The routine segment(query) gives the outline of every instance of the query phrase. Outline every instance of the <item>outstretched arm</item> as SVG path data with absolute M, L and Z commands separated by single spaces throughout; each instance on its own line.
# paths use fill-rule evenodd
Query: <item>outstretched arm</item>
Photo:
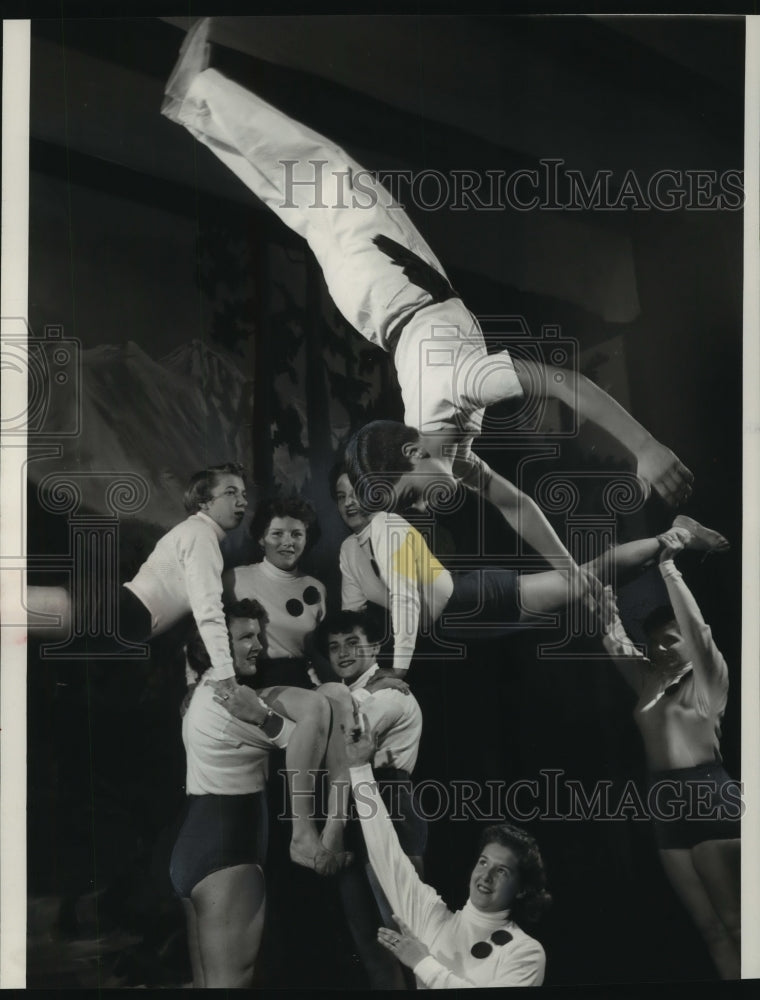
M 582 420 L 590 420 L 606 430 L 635 456 L 637 474 L 648 489 L 652 488 L 668 503 L 673 506 L 683 502 L 690 496 L 693 476 L 672 451 L 658 442 L 619 404 L 607 393 L 586 377 L 571 370 L 545 366 L 521 359 L 514 359 L 515 371 L 525 393 L 538 392 L 546 396 L 556 398 L 574 410 Z
M 355 708 L 354 728 L 344 728 L 346 754 L 357 813 L 360 820 L 370 863 L 394 913 L 400 917 L 427 949 L 443 922 L 452 915 L 434 889 L 422 882 L 409 858 L 402 852 L 397 836 L 377 787 L 369 761 L 374 756 L 376 741 L 365 714 L 359 722 L 358 709 Z
M 680 530 L 675 528 L 660 536 L 663 549 L 660 559 L 660 569 L 680 632 L 686 642 L 697 681 L 711 689 L 728 687 L 728 672 L 726 664 L 712 637 L 711 629 L 705 622 L 695 599 L 675 565 L 674 558 L 685 546 Z
M 212 534 L 197 530 L 194 535 L 181 539 L 178 555 L 184 573 L 188 599 L 200 634 L 209 655 L 212 666 L 207 678 L 215 680 L 228 680 L 230 687 L 234 682 L 234 670 L 229 642 L 229 636 L 222 601 L 222 579 L 223 559 L 218 542 Z
M 513 484 L 491 470 L 482 491 L 482 496 L 497 508 L 513 530 L 546 559 L 554 568 L 566 570 L 575 565 L 574 560 L 537 504 Z

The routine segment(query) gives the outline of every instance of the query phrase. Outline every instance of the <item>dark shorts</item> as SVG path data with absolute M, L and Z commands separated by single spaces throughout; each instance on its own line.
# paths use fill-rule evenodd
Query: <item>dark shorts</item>
M 515 570 L 496 567 L 485 567 L 479 570 L 452 572 L 453 592 L 437 624 L 437 629 L 441 634 L 464 638 L 493 637 L 514 632 L 520 619 L 519 592 L 519 573 Z M 456 622 L 449 621 L 449 615 L 467 616 Z
M 125 586 L 121 586 L 119 593 L 119 607 L 118 611 L 119 631 L 120 638 L 126 641 L 135 643 L 147 641 L 151 635 L 152 627 L 152 618 L 149 610 L 135 594 Z
M 740 784 L 729 776 L 722 764 L 715 762 L 707 762 L 693 767 L 655 771 L 650 774 L 648 785 L 648 806 L 654 822 L 656 840 L 660 849 L 689 849 L 707 840 L 740 838 L 741 794 Z
M 389 767 L 373 769 L 380 794 L 386 806 L 402 850 L 406 855 L 411 857 L 424 855 L 427 842 L 427 822 L 420 808 L 416 791 L 413 787 L 409 771 Z M 345 838 L 346 848 L 353 851 L 361 863 L 367 863 L 367 852 L 361 832 L 361 824 L 358 818 L 351 818 L 347 824 Z
M 173 850 L 170 863 L 170 879 L 179 898 L 190 898 L 193 888 L 204 878 L 213 872 L 243 864 L 263 865 L 266 859 L 268 836 L 268 815 L 265 791 L 243 795 L 188 795 L 184 819 Z

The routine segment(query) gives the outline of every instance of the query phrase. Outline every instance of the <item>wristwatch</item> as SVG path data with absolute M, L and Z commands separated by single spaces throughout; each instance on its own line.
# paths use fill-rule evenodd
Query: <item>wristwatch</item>
M 272 739 L 280 734 L 284 724 L 284 718 L 268 707 L 266 715 L 262 721 L 258 725 L 267 736 Z

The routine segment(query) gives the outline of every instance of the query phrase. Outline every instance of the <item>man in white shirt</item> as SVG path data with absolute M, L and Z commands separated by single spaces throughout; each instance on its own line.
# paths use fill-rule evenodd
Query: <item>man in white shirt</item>
M 295 121 L 209 66 L 209 18 L 195 23 L 181 47 L 181 55 L 167 83 L 162 113 L 187 129 L 214 154 L 289 227 L 307 240 L 321 267 L 333 301 L 347 321 L 369 341 L 392 354 L 409 426 L 378 420 L 359 431 L 350 474 L 355 486 L 363 477 L 369 490 L 384 493 L 392 511 L 412 478 L 414 489 L 460 481 L 497 507 L 510 525 L 555 568 L 569 573 L 583 594 L 589 585 L 538 506 L 518 488 L 494 472 L 471 449 L 481 430 L 486 406 L 535 395 L 556 398 L 574 410 L 578 419 L 596 422 L 632 454 L 644 490 L 654 489 L 670 504 L 682 503 L 690 494 L 692 475 L 670 450 L 659 443 L 609 395 L 579 373 L 510 356 L 506 350 L 488 356 L 481 327 L 450 284 L 439 261 L 404 212 L 372 174 L 326 138 Z
M 524 831 L 507 823 L 488 827 L 483 831 L 479 853 L 469 880 L 469 899 L 463 908 L 452 913 L 434 889 L 423 882 L 400 846 L 370 765 L 375 749 L 375 736 L 365 715 L 360 726 L 345 727 L 347 756 L 353 792 L 371 865 L 393 909 L 393 918 L 400 930 L 384 927 L 377 932 L 380 943 L 403 964 L 414 971 L 419 988 L 450 988 L 540 986 L 544 979 L 545 957 L 542 945 L 519 927 L 520 922 L 537 920 L 551 900 L 545 889 L 544 865 L 536 841 Z
M 421 871 L 428 828 L 417 803 L 410 777 L 416 763 L 422 728 L 422 712 L 411 692 L 395 687 L 369 691 L 367 685 L 379 670 L 376 660 L 382 635 L 374 619 L 363 612 L 343 611 L 330 616 L 320 626 L 316 640 L 342 684 L 328 683 L 319 688 L 333 703 L 335 713 L 340 713 L 342 726 L 351 726 L 355 710 L 361 709 L 371 720 L 377 739 L 372 765 L 374 775 L 393 818 L 393 824 L 402 849 L 417 871 Z M 346 845 L 362 862 L 340 872 L 340 889 L 347 920 L 373 989 L 396 989 L 405 987 L 403 969 L 377 942 L 377 933 L 382 922 L 390 920 L 390 909 L 369 865 L 358 825 L 349 821 L 346 832 Z

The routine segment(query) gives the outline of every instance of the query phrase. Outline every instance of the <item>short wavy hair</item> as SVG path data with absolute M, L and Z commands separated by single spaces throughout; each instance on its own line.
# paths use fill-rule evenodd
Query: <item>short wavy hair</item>
M 228 628 L 232 619 L 250 619 L 257 620 L 262 627 L 268 622 L 268 616 L 262 605 L 254 599 L 246 599 L 224 605 L 225 618 Z M 206 646 L 196 626 L 186 644 L 186 650 L 187 662 L 199 679 L 212 665 Z M 230 652 L 232 656 L 232 644 L 230 639 Z
M 412 471 L 414 467 L 410 459 L 403 452 L 403 445 L 419 441 L 420 435 L 417 429 L 395 421 L 375 420 L 364 426 L 351 437 L 346 446 L 345 453 L 346 470 L 362 507 L 371 512 L 403 505 L 391 499 L 392 487 L 404 473 Z
M 334 612 L 325 617 L 320 623 L 314 635 L 314 644 L 317 650 L 328 659 L 329 636 L 348 634 L 355 628 L 360 628 L 364 633 L 371 644 L 381 644 L 386 637 L 384 625 L 377 614 L 367 609 L 361 610 L 343 610 Z
M 480 852 L 489 844 L 496 843 L 508 848 L 514 852 L 518 860 L 519 894 L 511 905 L 510 916 L 519 925 L 536 923 L 551 904 L 552 897 L 546 890 L 546 875 L 545 866 L 536 840 L 526 831 L 508 823 L 489 826 L 482 833 L 479 844 Z
M 263 556 L 263 550 L 258 541 L 266 532 L 273 519 L 277 517 L 283 518 L 288 517 L 302 522 L 306 530 L 306 543 L 304 552 L 306 552 L 316 543 L 320 536 L 320 530 L 316 512 L 309 502 L 299 497 L 276 497 L 265 499 L 258 504 L 249 528 L 249 535 L 259 549 L 259 554 Z
M 194 473 L 191 477 L 183 496 L 183 504 L 188 514 L 198 513 L 203 503 L 209 502 L 212 498 L 212 491 L 218 484 L 222 475 L 234 475 L 242 478 L 245 473 L 244 466 L 238 463 L 229 462 L 220 465 L 212 466 Z
M 642 622 L 641 627 L 647 639 L 651 637 L 654 632 L 666 626 L 677 622 L 672 606 L 668 604 L 664 604 L 652 610 Z

